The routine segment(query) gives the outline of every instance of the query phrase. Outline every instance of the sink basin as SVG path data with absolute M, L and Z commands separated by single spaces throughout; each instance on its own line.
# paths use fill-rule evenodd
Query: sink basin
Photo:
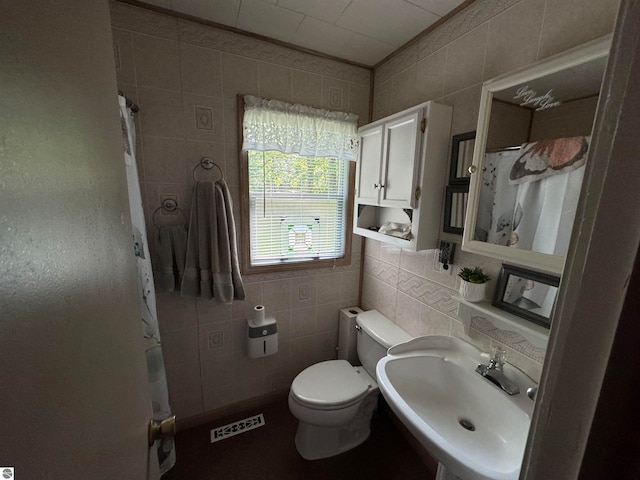
M 377 365 L 378 382 L 383 395 L 394 412 L 420 442 L 448 471 L 464 480 L 518 480 L 527 438 L 534 402 L 522 393 L 511 396 L 474 371 L 479 363 L 488 364 L 488 356 L 466 342 L 453 337 L 429 336 L 417 338 L 391 348 L 386 356 Z M 528 387 L 535 386 L 535 382 L 520 371 L 506 364 L 503 372 L 525 392 Z

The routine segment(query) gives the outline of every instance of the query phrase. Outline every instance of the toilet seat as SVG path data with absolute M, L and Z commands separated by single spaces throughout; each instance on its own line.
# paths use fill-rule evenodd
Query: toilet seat
M 377 388 L 377 384 L 362 367 L 354 367 L 345 360 L 329 360 L 310 366 L 297 375 L 291 386 L 291 392 L 297 402 L 316 409 L 331 410 L 345 407 L 358 402 L 373 388 Z

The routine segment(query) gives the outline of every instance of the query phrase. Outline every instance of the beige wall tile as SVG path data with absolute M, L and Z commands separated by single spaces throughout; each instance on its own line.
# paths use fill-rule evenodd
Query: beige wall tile
M 183 94 L 184 122 L 184 130 L 187 139 L 224 143 L 223 108 L 223 103 L 221 98 L 199 96 L 188 94 Z
M 180 69 L 183 92 L 198 95 L 214 97 L 222 97 L 222 69 L 221 52 L 184 43 L 180 45 L 180 59 L 181 67 Z
M 263 283 L 263 287 L 264 305 L 268 315 L 271 312 L 282 310 L 289 310 L 291 307 L 291 297 L 292 293 L 291 288 L 291 279 L 279 279 L 281 280 L 268 281 Z
M 217 323 L 231 321 L 232 317 L 231 309 L 231 305 L 218 303 L 215 299 L 196 298 L 196 308 L 198 324 L 200 326 L 212 323 Z M 190 297 L 182 297 L 186 299 Z
M 162 349 L 165 362 L 170 365 L 175 365 L 187 363 L 199 363 L 198 326 L 191 326 L 179 330 L 175 330 L 162 338 Z
M 371 275 L 365 273 L 363 276 L 363 292 L 362 309 L 367 310 L 375 309 L 395 322 L 396 310 L 396 298 L 398 291 L 395 287 L 392 287 Z
M 349 101 L 349 86 L 348 82 L 328 77 L 322 77 L 322 108 L 335 111 L 345 111 L 348 109 Z
M 298 338 L 316 334 L 316 321 L 318 314 L 315 304 L 310 306 L 301 308 L 291 308 L 291 339 L 294 340 Z
M 291 340 L 291 362 L 289 366 L 290 375 L 293 377 L 305 368 L 315 363 L 317 357 L 315 347 L 315 336 L 305 336 L 307 337 L 297 338 Z
M 286 310 L 276 311 L 272 314 L 276 318 L 278 333 L 278 338 L 279 346 L 281 346 L 284 342 L 288 342 L 291 340 L 291 310 Z M 290 344 L 287 343 L 287 349 Z M 281 351 L 283 349 L 279 347 Z
M 338 327 L 339 325 L 339 310 L 342 306 L 340 302 L 334 302 L 318 305 L 317 310 L 316 328 L 318 333 L 330 333 L 335 334 L 337 340 Z
M 113 34 L 114 52 L 116 68 L 116 74 L 118 82 L 129 83 L 135 84 L 136 82 L 135 69 L 133 57 L 133 51 L 130 33 L 119 29 L 113 29 Z
M 224 140 L 227 145 L 234 146 L 237 153 L 241 140 L 238 136 L 239 114 L 242 115 L 238 110 L 237 99 L 231 100 L 225 99 L 223 108 L 224 120 Z
M 165 365 L 172 413 L 182 419 L 203 413 L 202 393 L 200 371 L 200 363 L 196 362 L 177 364 L 170 364 L 165 360 Z
M 273 99 L 291 103 L 292 81 L 292 76 L 291 69 L 269 63 L 259 62 L 259 90 L 261 98 Z
M 423 304 L 420 313 L 420 325 L 421 335 L 451 335 L 452 325 L 452 319 L 448 316 L 429 306 L 430 305 Z
M 163 90 L 155 88 L 138 86 L 138 91 L 140 111 L 141 130 L 143 136 L 157 136 L 173 138 L 184 138 L 183 121 L 183 102 L 181 93 L 172 91 Z
M 317 302 L 317 278 L 314 276 L 304 276 L 291 279 L 291 308 L 294 309 L 311 306 L 315 306 Z
M 364 273 L 370 275 L 379 280 L 394 288 L 397 287 L 399 272 L 399 268 L 396 266 L 374 258 L 367 256 L 364 263 Z
M 367 85 L 363 85 L 351 83 L 349 85 L 349 103 L 347 109 L 348 113 L 356 113 L 359 117 L 359 125 L 361 126 L 369 123 L 369 113 L 370 87 Z
M 541 35 L 541 42 L 538 54 L 538 60 L 563 51 L 612 32 L 619 6 L 619 0 L 547 0 Z
M 444 92 L 447 94 L 458 91 L 482 81 L 485 55 L 486 51 L 488 27 L 485 23 L 452 42 L 447 47 L 447 60 L 445 77 Z
M 202 386 L 202 393 L 203 407 L 205 412 L 233 403 L 234 399 L 233 392 L 233 357 L 229 354 L 228 356 L 206 359 L 201 362 Z
M 340 293 L 339 297 L 341 308 L 349 306 L 354 306 L 357 304 L 357 300 L 359 293 L 359 289 L 360 271 L 359 270 L 343 272 L 340 275 Z
M 372 121 L 374 121 L 389 115 L 392 113 L 391 88 L 391 79 L 386 80 L 388 81 L 377 83 L 379 82 L 374 83 L 373 109 L 372 110 Z
M 259 78 L 258 61 L 240 56 L 223 53 L 222 58 L 223 86 L 223 93 L 226 100 L 236 101 L 237 95 L 260 95 L 259 91 Z
M 231 320 L 215 323 L 209 323 L 200 325 L 198 331 L 199 341 L 200 357 L 201 361 L 216 357 L 231 355 L 234 350 L 233 333 L 233 325 Z
M 481 90 L 481 86 L 478 84 L 437 100 L 441 103 L 452 106 L 453 110 L 451 132 L 451 136 L 476 130 L 477 120 L 478 120 Z
M 434 100 L 441 97 L 444 91 L 445 72 L 447 59 L 447 49 L 443 48 L 431 54 L 418 62 L 416 74 L 417 87 L 422 101 Z
M 489 27 L 487 53 L 484 75 L 485 80 L 489 79 L 535 61 L 540 40 L 540 34 L 545 5 L 545 0 L 525 0 L 498 15 L 489 21 Z M 526 18 L 526 22 L 521 21 Z
M 294 103 L 320 108 L 322 107 L 322 78 L 315 74 L 297 70 L 292 70 L 292 79 L 291 102 Z
M 191 180 L 191 173 L 185 161 L 185 142 L 183 139 L 159 137 L 155 137 L 147 135 L 143 141 L 143 148 L 146 153 L 144 158 L 146 175 L 146 182 L 165 183 L 189 183 Z
M 400 256 L 399 267 L 402 269 L 420 276 L 424 276 L 425 269 L 426 255 L 426 251 L 420 251 L 416 252 L 402 249 Z
M 330 303 L 337 301 L 340 297 L 341 283 L 340 285 L 341 274 L 337 273 L 332 273 L 328 274 L 318 275 L 316 278 L 316 301 L 318 305 Z
M 183 297 L 176 293 L 167 293 L 156 295 L 156 304 L 158 312 L 158 319 L 160 326 L 162 337 L 174 331 L 196 326 L 195 305 L 195 299 L 190 297 Z
M 394 107 L 394 111 L 400 111 L 420 103 L 421 97 L 421 93 L 419 90 L 417 80 L 417 65 L 412 65 L 412 66 L 395 75 L 391 80 L 391 100 Z
M 225 146 L 225 180 L 230 187 L 235 187 L 239 189 L 240 183 L 240 155 L 238 151 L 239 149 L 238 145 L 226 143 Z M 233 205 L 239 207 L 239 192 L 237 196 L 233 196 L 234 189 L 231 189 L 234 202 L 238 205 Z
M 181 89 L 180 68 L 180 57 L 178 47 L 178 42 L 146 35 L 132 34 L 133 53 L 135 60 L 136 79 L 139 86 L 146 86 L 179 91 Z
M 398 292 L 396 300 L 396 314 L 395 323 L 408 333 L 414 337 L 421 335 L 420 326 L 420 317 L 421 303 L 417 300 L 403 293 Z

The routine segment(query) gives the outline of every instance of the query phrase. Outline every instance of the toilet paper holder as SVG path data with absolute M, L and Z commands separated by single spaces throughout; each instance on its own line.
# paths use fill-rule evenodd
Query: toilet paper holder
M 275 317 L 271 316 L 266 316 L 264 306 L 258 304 L 254 309 L 254 317 L 247 319 L 247 353 L 250 358 L 259 358 L 277 353 L 278 349 L 278 342 L 277 323 Z

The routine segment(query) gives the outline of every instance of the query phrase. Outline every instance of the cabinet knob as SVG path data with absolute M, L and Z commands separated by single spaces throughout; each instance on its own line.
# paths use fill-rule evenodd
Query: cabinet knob
M 378 189 L 380 186 L 379 184 L 375 183 L 374 182 L 373 187 L 374 189 Z
M 385 188 L 385 185 L 381 184 L 379 186 L 380 190 L 381 189 Z
M 477 167 L 475 165 L 471 165 L 468 169 L 469 174 L 473 174 L 477 171 Z

